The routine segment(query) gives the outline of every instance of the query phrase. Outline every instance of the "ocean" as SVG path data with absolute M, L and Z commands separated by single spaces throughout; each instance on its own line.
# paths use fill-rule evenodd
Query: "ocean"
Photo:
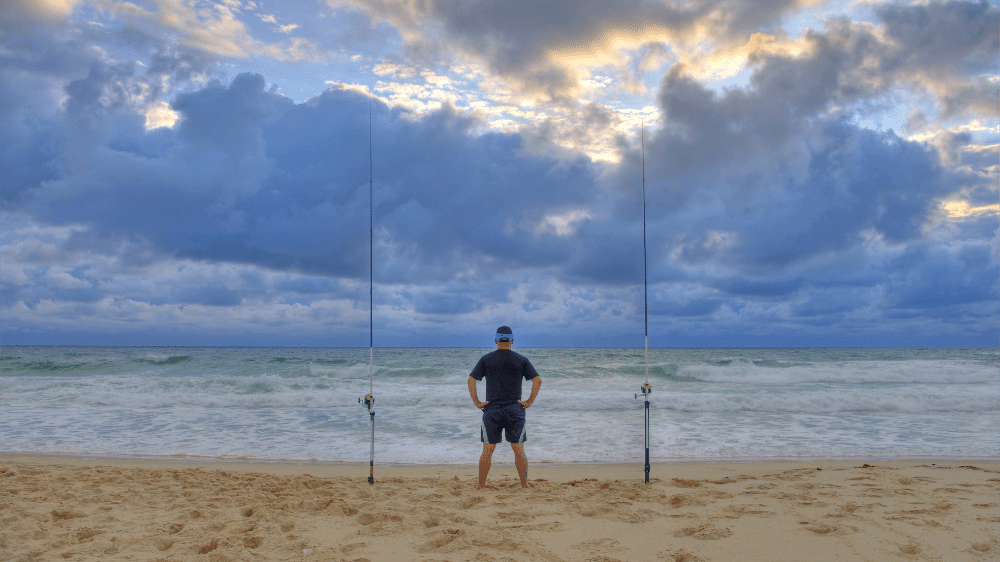
M 0 452 L 125 457 L 171 457 L 367 463 L 369 459 L 369 415 L 358 399 L 369 392 L 369 348 L 55 347 L 7 346 L 0 348 Z M 955 349 L 820 349 L 649 349 L 650 451 L 652 461 L 807 459 L 1000 459 L 1000 350 L 993 348 Z M 528 416 L 526 451 L 531 462 L 643 462 L 643 402 L 639 386 L 647 379 L 643 349 L 514 349 L 532 360 L 543 379 L 541 391 Z M 468 395 L 467 376 L 479 357 L 490 349 L 374 349 L 375 462 L 453 464 L 478 462 L 480 415 Z M 510 462 L 510 447 L 500 446 L 494 462 Z

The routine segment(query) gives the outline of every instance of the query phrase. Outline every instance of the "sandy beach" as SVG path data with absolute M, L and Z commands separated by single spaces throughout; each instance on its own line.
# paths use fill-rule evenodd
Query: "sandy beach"
M 0 546 L 3 560 L 176 560 L 483 561 L 573 561 L 606 562 L 642 560 L 694 561 L 783 560 L 996 560 L 1000 555 L 1000 463 L 978 461 L 814 461 L 666 463 L 653 465 L 651 483 L 644 484 L 640 465 L 533 464 L 530 471 L 532 489 L 520 489 L 512 464 L 494 463 L 488 490 L 476 490 L 475 465 L 420 465 L 376 466 L 376 485 L 367 484 L 367 465 L 303 463 L 220 462 L 0 455 Z

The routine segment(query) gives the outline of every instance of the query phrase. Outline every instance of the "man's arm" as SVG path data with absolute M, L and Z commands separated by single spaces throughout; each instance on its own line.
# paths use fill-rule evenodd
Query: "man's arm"
M 527 401 L 518 401 L 524 408 L 529 408 L 535 399 L 539 391 L 541 384 L 541 376 L 537 376 L 531 379 L 532 383 L 532 388 L 530 396 Z
M 468 380 L 468 384 L 470 395 L 477 408 L 482 409 L 489 402 L 480 402 L 478 398 L 477 389 L 476 385 L 477 381 L 473 376 L 469 376 Z

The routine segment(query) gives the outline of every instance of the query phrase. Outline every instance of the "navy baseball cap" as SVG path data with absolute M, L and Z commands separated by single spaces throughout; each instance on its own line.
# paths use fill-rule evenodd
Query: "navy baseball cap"
M 513 342 L 513 336 L 511 328 L 507 326 L 502 326 L 497 329 L 494 340 L 496 342 Z

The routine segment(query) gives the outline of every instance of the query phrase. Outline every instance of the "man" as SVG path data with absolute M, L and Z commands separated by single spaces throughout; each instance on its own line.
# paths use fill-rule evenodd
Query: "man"
M 468 379 L 469 392 L 476 407 L 482 410 L 481 440 L 483 444 L 483 451 L 480 459 L 478 488 L 483 489 L 491 466 L 492 455 L 503 434 L 511 445 L 522 487 L 529 487 L 527 479 L 527 461 L 522 445 L 526 441 L 525 420 L 525 410 L 531 406 L 540 389 L 542 380 L 528 359 L 511 350 L 513 339 L 512 329 L 502 325 L 495 334 L 496 350 L 483 356 L 476 365 Z M 527 401 L 521 401 L 521 379 L 532 381 L 531 395 Z M 479 402 L 476 383 L 486 377 L 486 402 Z

